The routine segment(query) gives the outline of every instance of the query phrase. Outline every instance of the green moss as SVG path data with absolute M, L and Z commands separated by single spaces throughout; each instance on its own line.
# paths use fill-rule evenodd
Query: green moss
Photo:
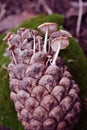
M 69 68 L 70 71 L 74 77 L 74 78 L 78 84 L 81 90 L 81 95 L 82 97 L 86 97 L 87 95 L 87 90 L 86 92 L 87 88 L 87 60 L 84 54 L 82 49 L 80 48 L 79 43 L 78 45 L 73 37 L 70 41 L 71 44 L 70 45 L 68 48 L 62 51 L 60 52 L 62 53 L 60 53 L 65 62 L 65 63 Z
M 63 24 L 63 16 L 61 15 L 56 14 L 47 16 L 43 14 L 43 15 L 33 17 L 32 19 L 28 20 L 20 25 L 21 26 L 22 26 L 29 28 L 33 29 L 31 28 L 36 29 L 38 28 L 36 27 L 43 23 L 46 22 L 54 22 L 59 24 L 59 25 Z M 58 21 L 59 21 L 59 22 L 58 23 Z
M 14 109 L 13 103 L 10 100 L 9 94 L 10 92 L 8 82 L 8 75 L 6 71 L 2 68 L 2 64 L 8 64 L 9 62 L 9 58 L 3 56 L 4 51 L 5 53 L 6 45 L 2 40 L 5 35 L 6 34 L 4 34 L 0 36 L 0 125 L 11 128 L 13 130 L 23 130 L 23 129 L 20 122 L 17 119 L 16 113 Z M 75 79 L 79 86 L 81 91 L 80 94 L 82 100 L 83 102 L 86 96 L 87 98 L 87 60 L 82 50 L 78 44 L 76 42 L 74 38 L 72 38 L 70 42 L 71 43 L 69 47 L 67 49 L 60 52 L 61 57 L 63 58 L 65 63 L 68 67 L 73 76 L 74 80 Z M 47 16 L 45 15 L 36 16 L 31 19 L 24 22 L 20 25 L 20 27 L 24 27 L 29 28 L 36 29 L 38 25 L 44 22 L 53 22 L 58 23 L 60 28 L 62 28 L 63 20 L 63 16 L 56 14 L 55 14 Z M 78 123 L 74 129 L 75 130 L 87 130 L 87 112 L 82 104 L 82 110 L 79 123 Z M 13 29 L 14 33 L 17 29 Z

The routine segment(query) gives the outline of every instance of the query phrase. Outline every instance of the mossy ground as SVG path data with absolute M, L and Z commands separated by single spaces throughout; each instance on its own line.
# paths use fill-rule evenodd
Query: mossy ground
M 71 43 L 69 47 L 67 49 L 60 52 L 60 56 L 63 58 L 65 63 L 68 67 L 73 76 L 74 80 L 75 79 L 79 86 L 81 91 L 80 94 L 82 102 L 82 111 L 81 113 L 79 122 L 74 129 L 75 130 L 87 130 L 87 111 L 84 106 L 84 100 L 86 96 L 87 98 L 87 60 L 83 52 L 83 51 L 73 37 L 70 42 Z M 4 53 L 7 46 L 6 45 L 2 40 L 5 35 L 6 34 L 2 34 L 0 37 L 0 125 L 10 128 L 12 129 L 10 130 L 23 130 L 23 129 L 20 122 L 17 119 L 17 117 L 16 112 L 15 112 L 13 103 L 10 101 L 9 92 L 10 94 L 8 79 L 9 81 L 9 78 L 7 72 L 2 67 L 3 64 L 6 64 L 6 66 L 9 62 L 10 61 L 8 57 L 3 57 L 3 53 Z M 31 19 L 26 21 L 20 25 L 20 27 L 24 27 L 29 28 L 36 29 L 38 25 L 44 22 L 53 22 L 58 23 L 59 27 L 62 28 L 63 20 L 63 16 L 56 14 L 52 14 L 54 15 L 46 16 L 44 15 L 36 16 Z M 13 31 L 16 31 L 16 29 L 13 29 Z

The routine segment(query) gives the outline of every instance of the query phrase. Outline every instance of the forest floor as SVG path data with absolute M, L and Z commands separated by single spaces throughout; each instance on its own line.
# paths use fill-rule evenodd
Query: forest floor
M 11 29 L 18 25 L 25 20 L 28 19 L 37 14 L 45 13 L 46 14 L 58 13 L 63 15 L 64 17 L 64 28 L 70 32 L 76 39 L 83 49 L 87 57 L 87 2 L 86 2 L 87 0 L 83 0 L 82 4 L 81 1 L 82 0 L 50 0 L 50 2 L 47 0 L 22 0 L 24 1 L 18 0 L 1 0 L 0 3 L 0 34 L 3 34 L 1 33 L 6 32 Z M 9 129 L 1 128 L 0 126 L 0 130 L 11 130 Z

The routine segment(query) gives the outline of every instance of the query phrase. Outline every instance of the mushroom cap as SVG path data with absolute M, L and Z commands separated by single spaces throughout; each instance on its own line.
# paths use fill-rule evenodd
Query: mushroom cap
M 22 27 L 17 30 L 19 31 L 25 31 L 26 28 L 24 27 Z
M 73 36 L 67 31 L 63 30 L 59 30 L 59 31 L 54 32 L 50 35 L 50 39 L 51 37 L 52 39 L 58 37 L 64 37 L 71 38 Z
M 8 32 L 7 34 L 3 39 L 3 41 L 7 42 L 11 35 L 13 35 L 13 33 L 12 32 Z
M 55 31 L 57 30 L 58 25 L 56 23 L 46 22 L 38 26 L 38 28 L 41 32 L 45 34 L 47 29 L 48 29 L 48 33 L 49 35 Z
M 31 29 L 33 30 L 31 30 L 34 35 L 37 36 L 39 35 L 37 34 L 39 34 L 37 30 Z
M 49 59 L 53 57 L 51 55 L 47 55 L 47 59 L 48 57 Z
M 35 37 L 37 38 L 36 39 L 42 40 L 43 38 L 39 35 Z
M 56 52 L 58 48 L 58 44 L 61 44 L 60 48 L 61 50 L 67 48 L 70 43 L 69 44 L 69 39 L 66 37 L 58 37 L 54 39 L 51 41 L 51 48 L 54 49 L 52 50 Z

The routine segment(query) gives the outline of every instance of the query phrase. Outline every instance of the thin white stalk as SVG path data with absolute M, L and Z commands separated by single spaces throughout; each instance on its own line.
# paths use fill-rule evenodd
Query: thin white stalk
M 16 58 L 15 57 L 13 51 L 11 51 L 11 52 L 13 59 L 14 63 L 17 64 Z M 8 41 L 8 44 L 10 48 L 11 46 L 10 41 Z
M 47 44 L 47 40 L 48 34 L 48 30 L 47 28 L 45 35 L 44 45 L 43 48 L 45 50 L 43 50 L 46 54 L 47 52 L 47 48 L 46 50 Z
M 33 36 L 34 40 L 33 50 L 33 54 L 35 54 L 35 35 Z
M 9 48 L 11 45 L 9 39 L 8 42 Z
M 11 51 L 11 52 L 13 59 L 14 63 L 17 64 L 16 58 L 15 57 L 13 51 Z M 11 46 L 10 41 L 8 39 L 8 44 L 10 48 Z
M 83 9 L 83 5 L 82 0 L 79 0 L 79 10 L 77 22 L 76 32 L 77 36 L 79 36 L 80 28 L 82 19 Z
M 48 46 L 48 54 L 50 51 L 50 41 L 49 39 Z
M 61 43 L 59 44 L 58 42 L 58 48 L 55 54 L 52 62 L 51 65 L 56 65 L 56 60 L 59 54 L 60 50 Z
M 38 44 L 39 42 L 38 46 L 39 44 L 39 53 L 41 50 L 40 39 L 38 39 Z
M 70 2 L 70 4 L 76 8 L 79 8 L 79 3 L 77 2 Z M 82 5 L 84 7 L 86 7 L 87 6 L 87 2 L 83 2 Z
M 14 63 L 17 64 L 17 62 L 13 52 L 12 51 L 12 55 Z

